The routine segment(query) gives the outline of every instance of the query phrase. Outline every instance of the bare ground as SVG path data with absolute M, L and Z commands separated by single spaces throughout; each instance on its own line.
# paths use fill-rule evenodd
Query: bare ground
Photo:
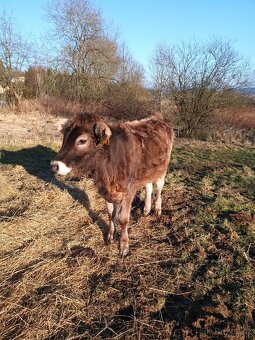
M 176 142 L 163 194 L 163 215 L 158 219 L 153 213 L 146 217 L 142 216 L 144 191 L 139 192 L 133 204 L 130 230 L 131 254 L 123 261 L 118 254 L 118 232 L 115 241 L 110 247 L 104 243 L 107 226 L 107 217 L 103 201 L 96 192 L 90 180 L 70 178 L 62 180 L 54 178 L 49 171 L 49 163 L 62 140 L 55 128 L 56 118 L 35 113 L 34 115 L 0 115 L 1 164 L 0 183 L 2 189 L 0 195 L 1 236 L 0 241 L 0 338 L 6 339 L 158 339 L 253 339 L 255 311 L 254 304 L 255 218 L 255 152 L 253 147 L 180 140 Z

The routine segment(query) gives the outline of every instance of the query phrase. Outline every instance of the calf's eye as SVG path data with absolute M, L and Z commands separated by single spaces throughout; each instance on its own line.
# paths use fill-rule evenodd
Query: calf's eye
M 84 139 L 80 139 L 77 143 L 77 145 L 85 145 L 87 142 L 88 141 Z

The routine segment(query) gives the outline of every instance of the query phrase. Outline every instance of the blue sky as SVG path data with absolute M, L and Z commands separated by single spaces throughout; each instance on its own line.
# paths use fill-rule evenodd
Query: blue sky
M 105 19 L 113 22 L 113 25 L 120 31 L 121 39 L 126 42 L 134 58 L 144 66 L 147 67 L 149 58 L 156 46 L 160 43 L 175 43 L 181 40 L 186 41 L 191 39 L 202 40 L 207 40 L 213 37 L 233 40 L 234 46 L 239 54 L 250 59 L 251 63 L 255 66 L 255 0 L 135 0 L 95 0 L 93 3 L 100 8 Z M 17 20 L 17 25 L 20 31 L 30 38 L 38 37 L 47 30 L 48 24 L 45 18 L 44 6 L 48 3 L 48 0 L 0 0 L 0 10 L 5 9 L 12 12 L 13 17 Z

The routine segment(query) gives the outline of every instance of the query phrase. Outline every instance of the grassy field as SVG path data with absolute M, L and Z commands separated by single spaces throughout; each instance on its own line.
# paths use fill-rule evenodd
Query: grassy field
M 103 244 L 107 228 L 107 216 L 104 203 L 89 180 L 72 178 L 60 179 L 54 178 L 49 171 L 49 162 L 55 155 L 61 136 L 49 136 L 42 131 L 38 138 L 38 121 L 45 119 L 38 117 L 36 128 L 15 136 L 15 127 L 9 125 L 10 132 L 8 139 L 2 139 L 0 185 L 1 215 L 0 294 L 0 338 L 4 340 L 15 339 L 43 339 L 47 340 L 80 339 L 254 339 L 255 307 L 254 303 L 255 289 L 255 148 L 248 145 L 242 146 L 180 140 L 176 141 L 163 193 L 163 213 L 159 219 L 152 213 L 146 217 L 142 216 L 144 191 L 138 193 L 133 205 L 130 227 L 130 255 L 122 261 L 118 254 L 118 233 L 112 246 Z M 34 132 L 37 137 L 25 137 Z

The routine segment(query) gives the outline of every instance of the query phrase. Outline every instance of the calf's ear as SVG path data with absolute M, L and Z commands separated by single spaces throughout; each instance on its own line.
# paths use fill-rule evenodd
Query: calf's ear
M 69 122 L 69 119 L 67 118 L 61 118 L 56 122 L 56 126 L 58 131 L 63 133 Z
M 100 144 L 109 145 L 110 141 L 111 134 L 112 134 L 110 129 L 108 125 L 103 122 L 99 122 L 94 125 L 94 132 L 97 144 Z

